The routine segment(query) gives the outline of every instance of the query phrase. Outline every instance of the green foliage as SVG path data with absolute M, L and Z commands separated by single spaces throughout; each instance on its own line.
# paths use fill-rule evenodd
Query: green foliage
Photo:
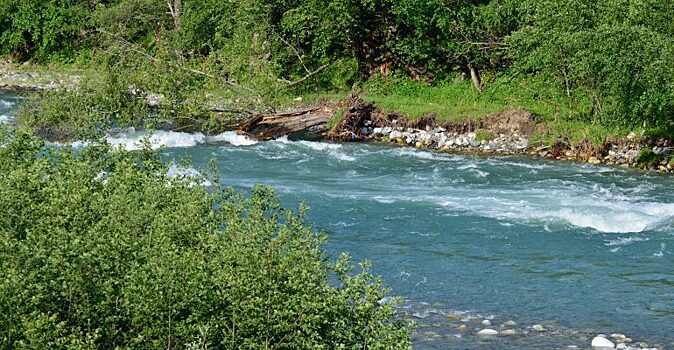
M 397 318 L 392 304 L 379 302 L 386 294 L 380 280 L 369 275 L 367 263 L 356 274 L 346 255 L 330 265 L 319 247 L 326 239 L 303 224 L 303 207 L 297 215 L 282 208 L 271 189 L 257 186 L 248 197 L 218 185 L 217 173 L 199 178 L 174 178 L 157 153 L 147 150 L 132 153 L 110 149 L 102 143 L 76 151 L 69 148 L 50 148 L 23 131 L 11 134 L 3 130 L 0 139 L 0 246 L 0 348 L 137 349 L 275 348 L 296 349 L 370 348 L 375 349 L 410 348 L 410 338 L 406 322 Z M 208 177 L 215 185 L 209 189 L 199 185 Z
M 674 110 L 674 68 L 670 63 L 674 60 L 674 28 L 671 24 L 674 17 L 674 4 L 668 1 L 651 0 L 634 2 L 634 1 L 615 0 L 599 2 L 586 0 L 542 1 L 535 0 L 522 3 L 525 27 L 515 33 L 509 41 L 520 65 L 528 71 L 539 71 L 556 77 L 560 87 L 568 91 L 584 88 L 592 99 L 593 105 L 592 118 L 598 122 L 629 125 L 668 123 Z
M 444 119 L 495 112 L 497 108 L 520 104 L 541 115 L 567 117 L 591 124 L 670 129 L 674 106 L 674 2 L 663 0 L 611 0 L 598 2 L 590 0 L 481 0 L 477 1 L 407 0 L 168 0 L 7 0 L 0 3 L 0 53 L 26 60 L 71 60 L 92 58 L 94 67 L 124 69 L 122 80 L 131 82 L 139 91 L 163 94 L 168 104 L 167 119 L 178 119 L 177 126 L 221 128 L 224 120 L 208 114 L 208 104 L 245 109 L 268 107 L 298 95 L 342 92 L 380 75 L 395 80 L 402 76 L 437 88 L 459 74 L 480 76 L 487 98 L 462 87 L 458 107 L 436 106 L 436 91 L 425 92 L 429 100 L 409 98 L 411 117 L 434 111 Z M 537 98 L 528 85 L 524 94 L 503 86 L 519 87 L 522 80 L 544 85 Z M 373 98 L 387 108 L 403 104 L 375 93 Z M 522 75 L 514 82 L 503 84 L 501 77 L 515 73 Z M 93 110 L 117 111 L 106 106 L 92 106 Z M 537 100 L 554 98 L 548 105 Z
M 98 1 L 60 0 L 3 0 L 0 4 L 0 54 L 4 55 L 13 54 L 24 60 L 34 58 L 42 61 L 55 58 L 59 60 L 68 60 L 80 46 L 83 40 L 84 32 L 87 28 L 85 24 L 89 12 Z
M 657 165 L 665 158 L 655 153 L 652 149 L 648 148 L 643 148 L 639 153 L 636 160 L 639 167 L 644 168 L 649 168 Z

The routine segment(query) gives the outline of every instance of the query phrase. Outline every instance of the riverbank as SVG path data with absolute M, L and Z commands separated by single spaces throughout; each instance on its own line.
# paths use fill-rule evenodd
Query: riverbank
M 549 143 L 541 142 L 540 136 L 548 127 L 544 120 L 528 111 L 520 109 L 507 110 L 478 118 L 439 123 L 433 113 L 413 120 L 396 113 L 389 113 L 379 109 L 374 105 L 352 95 L 341 121 L 332 128 L 328 135 L 331 140 L 354 141 L 374 141 L 443 152 L 485 155 L 510 155 L 517 154 L 559 160 L 564 160 L 668 172 L 674 172 L 674 161 L 671 157 L 673 148 L 671 139 L 666 137 L 653 137 L 639 136 L 634 132 L 621 136 L 610 136 L 599 145 L 593 145 L 587 138 L 571 144 L 568 137 Z
M 539 82 L 529 82 L 550 100 L 543 101 L 533 98 L 531 89 L 518 92 L 502 82 L 490 91 L 479 94 L 472 90 L 469 82 L 457 81 L 452 84 L 438 87 L 423 87 L 417 83 L 409 84 L 402 90 L 400 83 L 373 81 L 366 84 L 357 95 L 331 94 L 313 94 L 284 99 L 277 111 L 311 110 L 311 106 L 321 105 L 318 122 L 330 120 L 327 124 L 303 123 L 301 119 L 293 120 L 293 128 L 279 127 L 271 130 L 283 135 L 284 130 L 295 130 L 303 124 L 310 125 L 312 133 L 332 129 L 323 135 L 331 140 L 352 141 L 373 141 L 445 152 L 491 155 L 523 154 L 551 159 L 574 161 L 668 172 L 674 172 L 673 144 L 670 137 L 649 136 L 645 129 L 630 130 L 626 129 L 604 128 L 589 124 L 565 123 L 554 117 L 554 113 L 571 113 L 571 107 L 562 107 L 563 100 Z M 19 66 L 6 63 L 0 65 L 0 90 L 19 93 L 73 91 L 89 72 L 72 68 L 62 68 L 53 73 L 39 67 Z M 230 110 L 212 106 L 210 101 L 207 110 L 211 116 L 200 122 L 185 125 L 169 120 L 161 122 L 171 128 L 209 133 L 206 129 L 216 124 L 220 127 L 209 131 L 219 134 L 227 129 L 235 129 L 256 113 L 245 110 Z M 165 95 L 145 93 L 147 108 L 156 109 L 167 103 Z M 35 123 L 42 134 L 53 135 L 48 126 L 40 125 L 40 117 L 29 117 L 30 123 Z M 73 130 L 76 126 L 56 122 L 57 130 Z M 575 106 L 574 110 L 583 110 L 583 106 Z M 261 134 L 269 138 L 269 133 L 265 130 Z M 308 113 L 312 118 L 316 119 L 316 113 Z M 74 117 L 69 123 L 78 122 Z M 274 116 L 273 110 L 266 115 Z

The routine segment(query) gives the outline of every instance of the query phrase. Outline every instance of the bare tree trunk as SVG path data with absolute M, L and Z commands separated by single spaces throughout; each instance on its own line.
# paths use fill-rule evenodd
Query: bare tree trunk
M 483 86 L 478 70 L 471 65 L 469 63 L 469 68 L 472 82 L 476 89 L 480 92 L 482 92 L 484 87 Z
M 166 0 L 167 5 L 169 9 L 169 13 L 172 17 L 174 20 L 174 29 L 177 30 L 180 28 L 180 24 L 181 4 L 182 0 Z
M 173 19 L 174 17 L 174 29 L 176 30 L 180 29 L 181 21 L 181 6 L 182 0 L 174 0 L 173 10 L 174 12 Z
M 166 0 L 169 10 L 169 12 L 173 18 L 174 22 L 174 32 L 176 32 L 180 29 L 181 21 L 181 8 L 182 0 Z M 185 60 L 183 55 L 180 49 L 176 47 L 174 51 L 176 58 L 179 62 L 184 62 Z

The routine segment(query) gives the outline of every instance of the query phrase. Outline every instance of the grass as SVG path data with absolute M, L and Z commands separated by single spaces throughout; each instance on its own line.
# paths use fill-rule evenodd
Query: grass
M 531 138 L 532 143 L 539 144 L 550 145 L 558 141 L 561 141 L 573 146 L 586 142 L 591 146 L 595 148 L 599 148 L 608 140 L 621 138 L 626 136 L 634 130 L 630 128 L 617 126 L 609 126 L 576 119 L 561 118 L 557 119 L 543 121 L 535 134 Z M 636 130 L 636 135 L 643 135 L 643 130 Z
M 525 109 L 547 120 L 581 114 L 589 108 L 589 102 L 577 98 L 578 103 L 569 103 L 570 99 L 557 87 L 540 78 L 534 77 L 520 78 L 516 76 L 495 75 L 485 77 L 484 81 L 486 88 L 481 94 L 473 86 L 470 80 L 460 79 L 444 82 L 431 86 L 423 82 L 417 82 L 406 79 L 391 79 L 377 78 L 365 84 L 363 96 L 365 100 L 370 101 L 387 112 L 394 112 L 415 120 L 426 114 L 434 113 L 439 123 L 471 119 L 475 119 L 507 109 Z
M 485 90 L 481 93 L 476 90 L 469 79 L 460 79 L 442 82 L 435 85 L 403 79 L 379 77 L 366 83 L 363 88 L 363 98 L 389 113 L 396 113 L 406 118 L 414 120 L 428 114 L 434 114 L 439 123 L 476 119 L 508 109 L 524 109 L 539 117 L 539 127 L 532 137 L 532 142 L 550 145 L 560 140 L 573 146 L 585 143 L 593 147 L 600 147 L 608 140 L 621 138 L 633 131 L 638 135 L 648 134 L 646 130 L 600 124 L 592 122 L 587 116 L 591 114 L 592 102 L 582 91 L 577 91 L 568 97 L 564 89 L 551 83 L 542 76 L 492 75 L 484 77 Z

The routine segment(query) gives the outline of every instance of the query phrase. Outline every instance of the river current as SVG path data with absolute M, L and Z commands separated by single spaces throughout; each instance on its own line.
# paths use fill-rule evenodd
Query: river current
M 223 183 L 246 191 L 256 184 L 273 185 L 285 206 L 295 208 L 302 202 L 310 205 L 307 221 L 317 229 L 328 233 L 329 240 L 325 248 L 332 257 L 347 251 L 357 260 L 371 260 L 374 274 L 381 275 L 386 285 L 407 301 L 400 308 L 420 325 L 415 335 L 415 348 L 503 349 L 508 348 L 564 348 L 572 344 L 586 349 L 593 334 L 620 332 L 636 339 L 674 347 L 674 177 L 619 168 L 518 157 L 479 157 L 447 154 L 373 144 L 341 144 L 313 141 L 284 139 L 257 143 L 229 132 L 211 138 L 200 134 L 157 132 L 151 142 L 168 146 L 160 151 L 169 163 L 188 156 L 194 169 L 205 169 L 211 159 L 216 159 Z M 535 323 L 557 331 L 526 336 L 483 338 L 472 336 L 481 325 L 471 325 L 467 332 L 458 332 L 449 322 L 455 315 L 502 324 L 506 320 L 514 320 L 525 330 Z M 132 131 L 108 137 L 111 142 L 131 149 L 144 133 Z M 15 99 L 0 95 L 0 115 L 10 115 Z

